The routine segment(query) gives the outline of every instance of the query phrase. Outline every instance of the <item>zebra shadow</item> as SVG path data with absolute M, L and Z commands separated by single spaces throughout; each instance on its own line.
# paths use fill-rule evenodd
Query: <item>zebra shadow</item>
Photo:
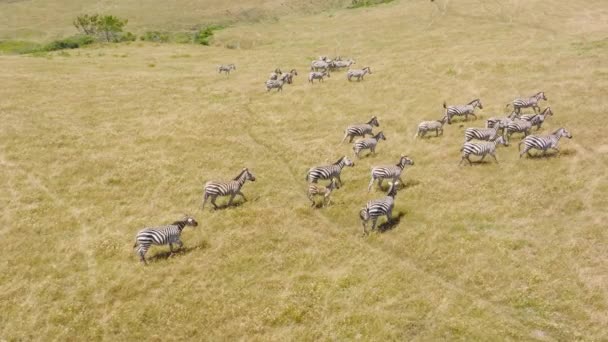
M 379 225 L 378 228 L 378 232 L 383 233 L 391 230 L 395 228 L 399 224 L 401 220 L 405 215 L 403 212 L 398 212 L 396 217 L 393 216 L 390 221 L 385 222 Z
M 156 253 L 156 254 L 151 256 L 146 260 L 149 262 L 154 262 L 162 260 L 166 260 L 173 257 L 180 257 L 189 253 L 195 250 L 202 250 L 208 248 L 208 242 L 203 241 L 198 244 L 193 246 L 185 246 L 179 249 L 174 249 L 173 253 L 168 250 Z

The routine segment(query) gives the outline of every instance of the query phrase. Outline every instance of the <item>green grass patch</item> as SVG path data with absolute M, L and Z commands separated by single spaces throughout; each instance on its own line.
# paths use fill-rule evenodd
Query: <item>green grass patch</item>
M 15 40 L 5 40 L 0 42 L 0 54 L 23 54 L 30 53 L 36 51 L 40 48 L 40 44 L 34 42 Z
M 395 0 L 352 0 L 352 4 L 347 8 L 352 9 L 364 7 L 368 7 L 392 2 Z

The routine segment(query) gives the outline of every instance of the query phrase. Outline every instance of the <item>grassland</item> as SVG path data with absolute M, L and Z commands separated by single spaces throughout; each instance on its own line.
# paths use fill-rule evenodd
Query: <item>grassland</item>
M 2 256 L 0 263 L 0 339 L 11 340 L 419 340 L 608 340 L 608 211 L 608 140 L 605 133 L 608 80 L 608 7 L 604 1 L 588 1 L 583 9 L 572 1 L 506 1 L 489 4 L 471 0 L 455 2 L 401 1 L 378 7 L 286 16 L 279 20 L 236 25 L 217 34 L 215 47 L 142 43 L 106 45 L 40 56 L 0 56 L 0 189 Z M 479 96 L 485 105 L 473 127 L 483 125 L 483 118 L 503 113 L 505 104 L 519 95 L 528 95 L 543 89 L 555 114 L 541 129 L 541 134 L 566 126 L 575 137 L 561 142 L 562 155 L 519 160 L 515 145 L 498 150 L 499 162 L 459 168 L 459 150 L 466 122 L 448 126 L 442 139 L 413 140 L 417 122 L 442 117 L 441 102 L 463 103 Z M 375 113 L 388 140 L 380 143 L 377 155 L 364 158 L 343 173 L 344 186 L 334 194 L 330 208 L 310 210 L 304 178 L 308 167 L 353 154 L 349 144 L 339 144 L 345 125 L 366 120 Z M 394 163 L 403 152 L 417 163 L 406 171 L 406 187 L 398 194 L 395 215 L 400 220 L 391 230 L 362 237 L 358 211 L 367 200 L 383 196 L 381 191 L 366 192 L 370 165 Z M 134 234 L 142 227 L 172 222 L 187 211 L 201 223 L 196 230 L 185 230 L 183 251 L 168 258 L 168 248 L 153 248 L 149 267 L 140 265 L 132 250 Z M 231 178 L 245 165 L 255 173 L 258 180 L 243 187 L 249 201 L 234 208 L 200 212 L 202 185 L 206 180 Z M 303 74 L 312 58 L 322 54 L 351 56 L 374 72 L 361 83 L 349 83 L 337 72 L 323 84 L 308 85 Z M 275 67 L 299 69 L 301 75 L 281 93 L 266 93 L 262 82 Z M 167 10 L 167 25 L 196 17 L 194 13 Z M 239 70 L 227 77 L 215 73 L 217 63 L 236 63 Z M 135 20 L 151 20 L 143 10 Z M 28 6 L 24 1 L 0 6 Z M 23 7 L 20 16 L 36 10 Z M 229 43 L 241 49 L 222 48 Z

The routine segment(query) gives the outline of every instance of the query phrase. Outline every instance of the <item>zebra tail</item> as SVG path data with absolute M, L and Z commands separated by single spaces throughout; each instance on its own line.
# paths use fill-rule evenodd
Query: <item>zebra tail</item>
M 134 246 L 133 244 L 133 248 L 137 247 L 138 243 L 136 239 Z
M 508 103 L 505 108 L 508 108 L 511 104 L 512 103 Z
M 447 110 L 447 106 L 445 100 L 443 103 L 443 108 L 446 108 Z

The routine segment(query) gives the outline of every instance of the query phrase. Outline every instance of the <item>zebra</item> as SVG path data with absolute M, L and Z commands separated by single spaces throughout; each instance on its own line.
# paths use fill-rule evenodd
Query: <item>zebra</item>
M 354 64 L 356 64 L 354 60 L 351 59 L 343 61 L 341 60 L 337 60 L 337 59 L 333 61 L 332 65 L 332 69 L 337 70 L 335 69 L 340 69 L 347 68 Z
M 541 91 L 530 97 L 526 99 L 522 98 L 518 98 L 513 100 L 512 104 L 511 103 L 506 105 L 507 109 L 511 105 L 512 105 L 514 112 L 518 114 L 521 112 L 521 108 L 527 108 L 532 107 L 535 114 L 538 108 L 539 113 L 540 112 L 540 108 L 537 103 L 541 100 L 548 101 L 543 91 Z
M 269 80 L 265 82 L 265 85 L 268 93 L 271 89 L 276 88 L 277 90 L 277 92 L 282 91 L 282 89 L 284 82 L 283 80 Z
M 314 83 L 314 80 L 317 79 L 321 82 L 322 81 L 324 81 L 324 77 L 327 76 L 329 79 L 330 75 L 329 72 L 326 70 L 322 72 L 316 72 L 314 71 L 309 73 L 309 75 L 308 79 L 310 83 Z
M 520 120 L 513 120 L 515 121 L 510 121 L 507 125 L 505 129 L 506 130 L 505 134 L 508 140 L 511 136 L 514 133 L 524 133 L 524 137 L 528 136 L 531 133 L 529 133 L 532 126 L 532 121 Z M 534 121 L 534 118 L 530 119 Z
M 314 60 L 316 61 L 312 61 L 311 64 L 310 70 L 313 71 L 318 71 L 322 70 L 324 71 L 328 71 L 330 67 L 330 63 L 328 61 L 324 60 Z
M 378 180 L 378 185 L 380 189 L 384 179 L 391 179 L 395 182 L 399 181 L 403 184 L 405 184 L 401 178 L 401 175 L 406 165 L 414 166 L 414 161 L 406 156 L 402 155 L 396 165 L 384 166 L 377 166 L 372 168 L 371 173 L 371 179 L 368 188 L 369 193 L 374 182 L 374 181 Z
M 144 228 L 137 233 L 133 248 L 137 248 L 136 253 L 140 256 L 140 261 L 147 265 L 145 255 L 150 247 L 153 245 L 169 245 L 171 253 L 173 252 L 173 244 L 178 244 L 180 249 L 183 245 L 183 244 L 180 238 L 182 231 L 185 226 L 190 226 L 194 227 L 198 226 L 198 222 L 192 216 L 185 216 L 182 220 L 176 221 L 169 225 L 152 228 Z
M 520 159 L 526 152 L 528 156 L 532 156 L 529 151 L 532 149 L 536 149 L 541 150 L 544 152 L 541 154 L 545 155 L 548 149 L 555 149 L 559 154 L 558 144 L 561 137 L 566 137 L 570 139 L 572 138 L 572 134 L 564 128 L 560 128 L 553 133 L 547 136 L 539 136 L 529 135 L 519 142 L 518 150 L 521 150 L 521 144 L 524 143 L 524 150 L 520 152 Z
M 509 116 L 505 117 L 492 117 L 486 120 L 486 124 L 485 127 L 488 128 L 492 128 L 498 123 L 500 123 L 499 131 L 501 131 L 501 134 L 504 134 L 504 129 L 509 123 L 510 122 L 514 120 L 512 118 L 518 117 L 516 116 Z
M 386 216 L 389 223 L 392 219 L 392 211 L 394 207 L 394 203 L 397 192 L 397 186 L 398 182 L 393 182 L 390 186 L 389 190 L 386 197 L 380 199 L 372 200 L 368 201 L 365 207 L 360 210 L 359 215 L 362 223 L 363 229 L 363 235 L 367 235 L 366 223 L 370 220 L 372 220 L 372 231 L 375 229 L 377 221 L 380 216 Z
M 293 76 L 297 76 L 298 74 L 296 70 L 297 69 L 291 69 L 291 71 L 287 73 L 283 73 L 279 78 L 281 80 L 289 84 L 292 84 L 293 80 Z
M 236 66 L 233 64 L 228 64 L 226 65 L 220 65 L 218 68 L 218 73 L 226 72 L 224 73 L 229 74 L 231 70 L 236 70 Z
M 465 105 L 461 105 L 447 106 L 444 100 L 443 106 L 445 109 L 445 115 L 448 119 L 448 124 L 451 124 L 451 120 L 453 116 L 460 116 L 464 115 L 466 120 L 468 120 L 468 115 L 473 115 L 477 120 L 477 117 L 474 111 L 476 107 L 483 109 L 482 103 L 481 103 L 480 99 L 476 99 Z
M 328 165 L 314 167 L 309 169 L 306 178 L 309 183 L 316 183 L 320 179 L 325 180 L 329 180 L 334 178 L 338 181 L 338 185 L 342 186 L 342 182 L 340 176 L 342 169 L 346 166 L 353 167 L 355 164 L 346 156 L 342 156 L 339 160 L 332 164 Z
M 364 80 L 364 77 L 366 73 L 372 74 L 370 67 L 365 67 L 362 69 L 349 69 L 347 72 L 347 78 L 350 82 L 354 76 L 357 80 L 358 81 Z
M 355 142 L 353 146 L 353 150 L 357 158 L 360 158 L 359 154 L 362 150 L 369 149 L 373 155 L 375 151 L 376 146 L 381 139 L 386 141 L 386 138 L 382 131 L 380 132 L 370 138 L 361 139 Z
M 482 162 L 486 155 L 490 154 L 495 160 L 497 164 L 498 162 L 497 158 L 495 154 L 497 144 L 503 144 L 504 146 L 508 146 L 508 143 L 503 136 L 499 136 L 498 138 L 493 141 L 489 142 L 471 143 L 473 142 L 465 142 L 461 149 L 462 155 L 459 165 L 461 165 L 464 160 L 467 160 L 472 167 L 472 163 L 469 157 L 471 154 L 483 157 L 479 160 Z
M 367 123 L 363 124 L 356 124 L 348 126 L 345 130 L 345 134 L 343 139 L 341 143 L 345 141 L 348 136 L 349 138 L 349 143 L 352 143 L 354 137 L 357 136 L 365 137 L 367 134 L 372 135 L 373 126 L 379 127 L 379 122 L 376 116 L 372 116 L 372 117 Z
M 333 177 L 329 185 L 324 187 L 320 186 L 315 183 L 309 183 L 309 186 L 307 195 L 310 201 L 312 202 L 311 207 L 315 207 L 315 201 L 314 196 L 323 196 L 323 200 L 322 207 L 329 205 L 330 201 L 330 196 L 333 190 L 341 188 Z
M 498 131 L 506 126 L 504 121 L 499 121 L 491 128 L 467 128 L 465 131 L 465 143 L 473 139 L 487 141 L 491 141 L 496 139 L 498 135 Z
M 436 133 L 436 138 L 441 133 L 443 136 L 443 126 L 447 121 L 447 116 L 444 116 L 441 120 L 429 121 L 424 121 L 422 122 L 418 125 L 416 133 L 414 137 L 416 139 L 419 135 L 422 139 L 425 136 L 428 131 L 433 131 L 433 129 Z
M 547 116 L 551 115 L 552 117 L 553 113 L 550 108 L 551 107 L 546 107 L 540 114 L 528 115 L 522 115 L 521 118 L 523 120 L 530 121 L 532 125 L 532 126 L 536 126 L 538 131 L 540 129 L 546 117 Z
M 246 201 L 244 194 L 240 191 L 246 180 L 255 181 L 256 177 L 247 168 L 243 168 L 242 170 L 233 180 L 225 182 L 219 181 L 209 181 L 204 184 L 204 198 L 201 210 L 203 210 L 208 199 L 211 198 L 211 203 L 216 210 L 218 207 L 215 202 L 218 196 L 230 196 L 228 206 L 230 206 L 236 195 L 241 195 L 244 201 Z

